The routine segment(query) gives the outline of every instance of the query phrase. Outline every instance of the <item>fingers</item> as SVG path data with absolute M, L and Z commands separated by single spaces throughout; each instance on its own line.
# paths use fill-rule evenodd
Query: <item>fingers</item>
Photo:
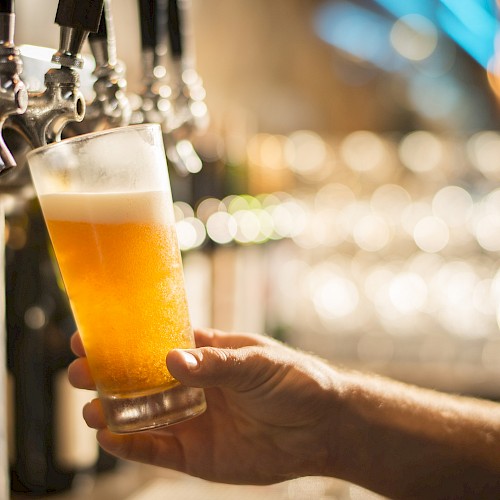
M 182 470 L 184 465 L 182 448 L 177 438 L 165 429 L 158 433 L 150 432 L 143 432 L 135 434 L 116 434 L 107 429 L 103 411 L 99 399 L 94 399 L 83 408 L 83 416 L 88 426 L 98 430 L 97 437 L 100 446 L 109 453 L 120 458 L 178 470 Z
M 74 354 L 80 357 L 84 357 L 86 356 L 82 341 L 79 332 L 75 332 L 72 336 L 70 341 L 72 352 L 73 350 Z
M 279 363 L 273 362 L 272 355 L 274 349 L 270 346 L 249 346 L 236 349 L 206 347 L 187 350 L 172 350 L 167 357 L 167 366 L 172 375 L 182 383 L 189 386 L 206 388 L 211 387 L 229 388 L 239 391 L 246 391 L 257 387 L 273 376 L 279 369 Z
M 175 470 L 184 470 L 185 466 L 184 455 L 182 447 L 179 441 L 174 434 L 163 432 L 156 434 L 151 432 L 132 434 L 115 434 L 106 429 L 102 429 L 97 432 L 97 439 L 101 447 L 109 453 L 123 459 L 135 461 L 168 468 Z
M 69 365 L 68 370 L 68 378 L 70 382 L 74 387 L 82 389 L 95 390 L 95 384 L 93 379 L 91 375 L 88 363 L 87 358 L 78 358 Z
M 103 429 L 107 426 L 100 400 L 99 399 L 95 399 L 88 403 L 84 407 L 82 413 L 83 413 L 83 417 L 88 426 L 95 429 Z

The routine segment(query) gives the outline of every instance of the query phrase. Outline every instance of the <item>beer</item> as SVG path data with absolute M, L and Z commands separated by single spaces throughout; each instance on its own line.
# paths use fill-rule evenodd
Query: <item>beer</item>
M 161 127 L 157 124 L 142 124 L 111 129 L 73 137 L 31 151 L 27 156 L 31 174 L 47 225 L 75 319 L 81 335 L 108 427 L 115 432 L 134 432 L 174 424 L 201 414 L 207 408 L 203 389 L 179 384 L 166 369 L 166 356 L 172 348 L 193 348 L 195 344 L 188 312 L 181 259 L 175 231 L 172 198 Z
M 40 201 L 66 288 L 89 361 L 91 371 L 100 393 L 116 396 L 137 396 L 175 385 L 175 381 L 166 368 L 166 355 L 172 347 L 192 347 L 192 332 L 184 287 L 183 271 L 170 202 L 165 193 L 160 191 L 120 193 L 70 193 L 41 195 Z

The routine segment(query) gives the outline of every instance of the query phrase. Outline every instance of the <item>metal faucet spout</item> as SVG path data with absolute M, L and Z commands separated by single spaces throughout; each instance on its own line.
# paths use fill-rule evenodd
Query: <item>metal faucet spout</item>
M 61 68 L 52 68 L 45 75 L 45 90 L 41 92 L 30 92 L 28 105 L 26 111 L 21 115 L 11 116 L 8 125 L 21 134 L 30 145 L 35 148 L 61 139 L 62 130 L 68 122 L 79 122 L 83 120 L 85 113 L 85 100 L 79 89 L 80 85 L 78 73 L 73 68 L 80 68 L 83 63 L 80 53 L 82 45 L 90 32 L 98 30 L 100 20 L 103 8 L 103 0 L 92 1 L 70 0 L 59 0 L 55 22 L 61 26 L 60 46 L 51 61 L 60 64 Z
M 69 121 L 82 121 L 85 114 L 85 101 L 79 89 L 79 78 L 76 72 L 68 68 L 50 69 L 45 76 L 45 83 L 46 89 L 42 92 L 30 92 L 28 108 L 24 114 L 11 117 L 9 125 L 24 137 L 27 142 L 34 148 L 42 146 L 48 143 L 60 140 L 63 128 Z
M 116 58 L 116 45 L 110 0 L 105 0 L 102 15 L 97 33 L 90 33 L 88 38 L 90 46 L 96 65 L 93 74 L 96 78 L 93 88 L 95 97 L 87 106 L 84 122 L 74 122 L 68 125 L 67 131 L 69 135 L 73 135 L 122 126 L 129 124 L 132 112 L 126 93 L 125 67 Z

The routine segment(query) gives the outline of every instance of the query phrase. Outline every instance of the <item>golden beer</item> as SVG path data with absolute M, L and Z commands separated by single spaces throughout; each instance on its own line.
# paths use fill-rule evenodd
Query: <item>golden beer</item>
M 89 361 L 92 374 L 101 394 L 111 394 L 115 396 L 140 395 L 177 384 L 166 368 L 166 354 L 174 347 L 192 347 L 192 332 L 185 293 L 182 264 L 174 227 L 165 192 L 137 192 L 133 193 L 57 194 L 41 195 L 40 200 L 60 269 Z
M 180 252 L 175 231 L 172 198 L 161 128 L 158 124 L 142 124 L 111 129 L 73 137 L 31 151 L 27 156 L 30 170 L 78 328 L 80 332 L 108 426 L 113 432 L 134 432 L 174 424 L 203 413 L 207 407 L 203 389 L 183 385 L 174 380 L 166 367 L 166 356 L 172 348 L 191 348 L 195 346 L 188 311 Z

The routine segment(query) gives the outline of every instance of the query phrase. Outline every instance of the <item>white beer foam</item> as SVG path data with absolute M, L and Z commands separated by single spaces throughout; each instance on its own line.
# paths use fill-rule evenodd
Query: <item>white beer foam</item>
M 174 219 L 168 193 L 161 191 L 150 191 L 148 192 L 109 193 L 65 193 L 41 195 L 39 199 L 45 218 L 51 220 L 114 224 L 126 222 L 152 222 L 164 224 L 174 224 Z

